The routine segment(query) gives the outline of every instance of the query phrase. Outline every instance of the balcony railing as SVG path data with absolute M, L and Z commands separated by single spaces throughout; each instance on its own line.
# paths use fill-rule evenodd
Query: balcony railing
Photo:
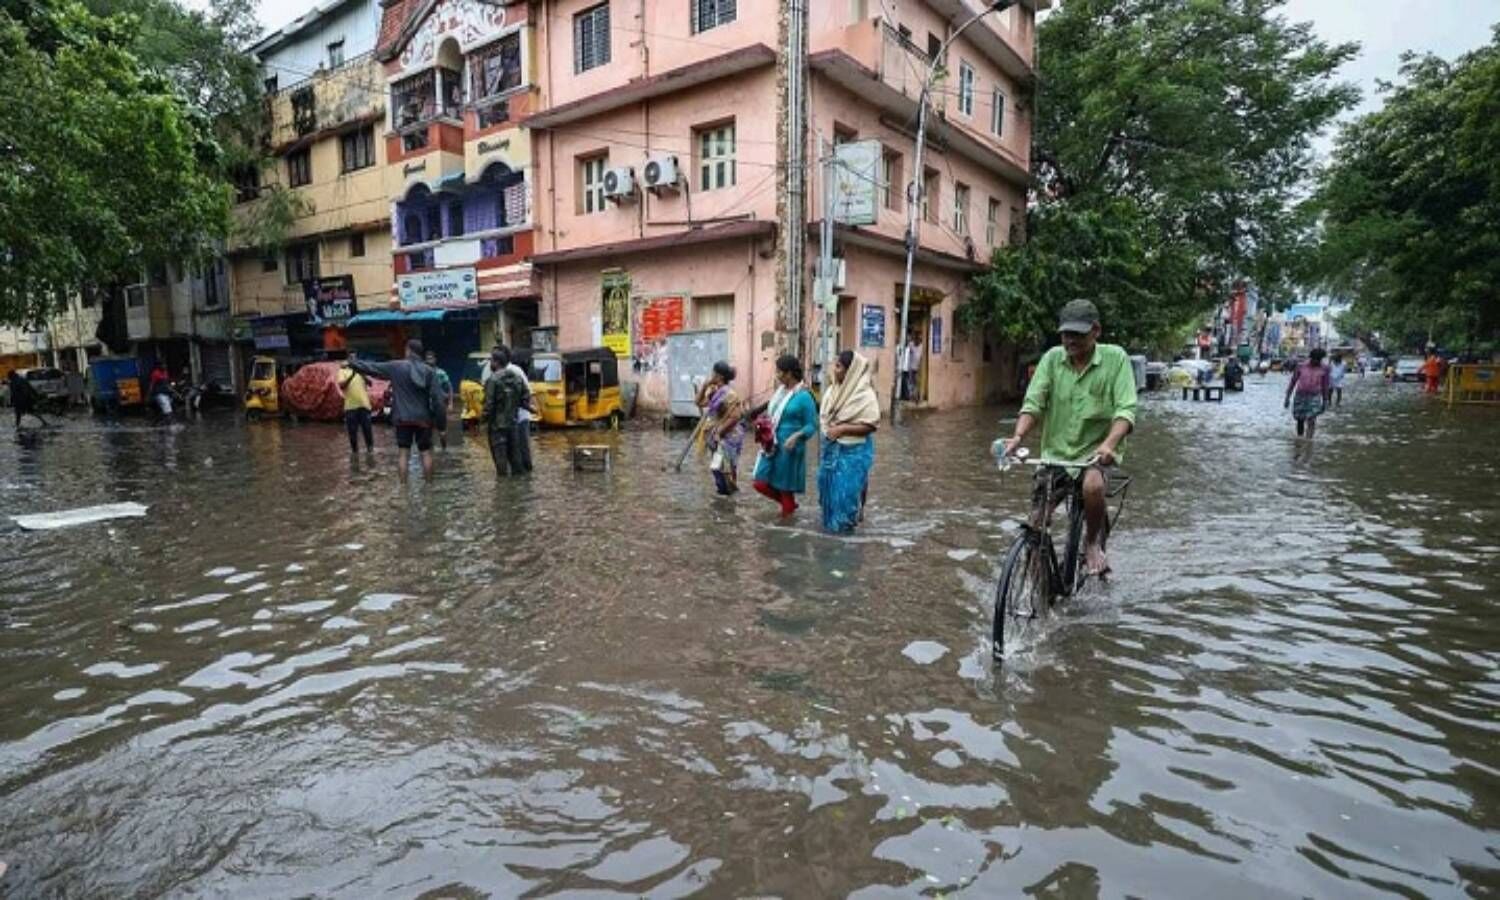
M 924 79 L 933 58 L 913 42 L 909 37 L 887 23 L 883 23 L 881 71 L 886 82 L 908 96 L 915 97 L 921 93 Z

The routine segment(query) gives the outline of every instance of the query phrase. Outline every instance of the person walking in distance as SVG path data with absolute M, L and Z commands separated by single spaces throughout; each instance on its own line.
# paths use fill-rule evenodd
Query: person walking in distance
M 373 451 L 372 411 L 366 378 L 351 368 L 351 364 L 357 357 L 356 351 L 349 350 L 345 365 L 339 369 L 338 383 L 344 398 L 344 417 L 351 454 L 358 453 L 358 438 L 362 432 L 367 453 Z
M 396 429 L 399 463 L 399 479 L 407 480 L 412 447 L 414 443 L 419 453 L 424 476 L 430 478 L 433 473 L 432 442 L 433 424 L 443 399 L 435 372 L 423 361 L 423 348 L 419 339 L 407 342 L 405 359 L 378 363 L 356 358 L 350 360 L 350 368 L 364 376 L 384 379 L 390 382 L 393 399 L 392 416 Z
M 518 442 L 517 411 L 529 403 L 529 392 L 524 378 L 511 368 L 509 351 L 504 346 L 498 346 L 492 350 L 490 363 L 493 374 L 484 384 L 484 403 L 480 419 L 485 427 L 492 459 L 499 477 L 523 474 L 528 471 L 521 457 Z
M 730 496 L 738 491 L 737 479 L 738 461 L 743 445 L 745 431 L 740 399 L 731 386 L 736 376 L 736 369 L 724 360 L 714 362 L 709 379 L 697 390 L 696 405 L 702 410 L 705 445 L 712 455 L 709 467 L 718 495 Z
M 918 400 L 918 384 L 923 352 L 922 342 L 916 330 L 911 330 L 906 343 L 901 346 L 899 362 L 902 384 L 902 399 L 908 401 Z
M 434 425 L 441 448 L 446 450 L 448 445 L 447 436 L 448 414 L 451 408 L 453 393 L 451 378 L 445 370 L 438 366 L 436 354 L 430 350 L 425 353 L 424 362 L 432 369 L 437 379 L 437 385 L 442 394 L 441 407 L 434 412 Z
M 834 360 L 833 383 L 823 394 L 819 420 L 823 439 L 818 476 L 819 498 L 825 530 L 834 533 L 852 532 L 862 517 L 866 499 L 869 475 L 874 459 L 874 436 L 880 417 L 879 401 L 872 383 L 868 359 L 847 349 Z
M 1341 407 L 1343 390 L 1347 372 L 1347 366 L 1341 354 L 1335 354 L 1332 358 L 1329 370 L 1329 375 L 1332 398 L 1332 405 Z
M 1290 407 L 1296 422 L 1296 430 L 1299 437 L 1305 436 L 1310 442 L 1315 435 L 1316 419 L 1327 407 L 1332 388 L 1329 368 L 1322 363 L 1326 352 L 1320 348 L 1315 348 L 1310 352 L 1308 360 L 1297 367 L 1289 381 L 1283 407 Z
M 1088 466 L 1039 468 L 1033 490 L 1033 520 L 1038 525 L 1049 511 L 1043 508 L 1049 492 L 1054 502 L 1062 502 L 1074 479 L 1082 478 L 1085 526 L 1085 564 L 1090 575 L 1104 575 L 1109 569 L 1103 546 L 1109 481 L 1123 455 L 1123 441 L 1134 429 L 1137 405 L 1134 374 L 1128 355 L 1121 346 L 1097 342 L 1102 330 L 1097 308 L 1090 301 L 1079 299 L 1066 303 L 1059 314 L 1062 346 L 1049 349 L 1042 357 L 1026 395 L 1012 436 L 1004 445 L 1004 454 L 1011 456 L 1040 418 L 1042 425 L 1042 458 L 1063 461 L 1089 461 Z
M 505 368 L 519 378 L 525 389 L 525 401 L 518 407 L 516 415 L 516 431 L 513 439 L 517 450 L 517 458 L 522 466 L 522 471 L 528 473 L 532 472 L 531 438 L 532 422 L 538 411 L 535 396 L 531 392 L 527 372 L 531 359 L 530 351 L 510 351 L 510 360 Z
M 1433 348 L 1429 346 L 1427 351 L 1428 355 L 1420 370 L 1424 378 L 1424 393 L 1437 394 L 1443 369 L 1441 360 Z

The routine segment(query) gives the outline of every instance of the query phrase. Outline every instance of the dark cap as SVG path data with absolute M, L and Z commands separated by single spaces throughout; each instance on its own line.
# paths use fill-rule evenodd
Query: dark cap
M 1064 305 L 1059 314 L 1059 331 L 1084 333 L 1089 331 L 1100 322 L 1098 309 L 1091 301 L 1081 299 L 1071 301 Z

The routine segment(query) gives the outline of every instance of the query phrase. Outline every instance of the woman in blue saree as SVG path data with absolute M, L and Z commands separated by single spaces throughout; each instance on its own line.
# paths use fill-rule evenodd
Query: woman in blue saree
M 824 528 L 831 533 L 852 532 L 863 516 L 864 499 L 874 456 L 874 434 L 880 417 L 878 398 L 872 383 L 868 359 L 847 349 L 836 359 L 833 369 L 834 382 L 824 393 L 820 418 L 823 439 L 818 481 Z

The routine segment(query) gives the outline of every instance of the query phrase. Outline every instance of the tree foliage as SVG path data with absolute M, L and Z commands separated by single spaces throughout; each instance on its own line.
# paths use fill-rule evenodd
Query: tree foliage
M 1037 340 L 1052 329 L 1051 313 L 1072 297 L 1096 299 L 1107 309 L 1105 326 L 1114 336 L 1142 345 L 1153 343 L 1224 299 L 1238 278 L 1256 282 L 1263 297 L 1287 296 L 1307 241 L 1310 223 L 1295 202 L 1312 180 L 1312 138 L 1358 98 L 1356 89 L 1333 81 L 1334 70 L 1355 53 L 1355 45 L 1329 45 L 1315 38 L 1309 25 L 1290 23 L 1277 13 L 1280 0 L 1070 0 L 1041 23 L 1038 30 L 1039 85 L 1034 103 L 1033 174 L 1039 185 L 1028 223 L 1029 243 L 996 251 L 993 271 L 979 277 L 963 315 L 970 324 Z
M 1380 331 L 1390 342 L 1412 347 L 1431 337 L 1449 346 L 1493 344 L 1500 333 L 1500 26 L 1489 44 L 1451 63 L 1432 56 L 1408 56 L 1404 61 L 1401 85 L 1387 85 L 1384 107 L 1349 124 L 1340 135 L 1332 163 L 1319 189 L 1315 204 L 1323 214 L 1323 239 L 1317 272 L 1330 290 L 1351 297 L 1354 315 L 1365 328 Z
M 228 164 L 211 117 L 222 111 L 204 103 L 209 82 L 165 64 L 176 52 L 165 48 L 154 62 L 141 53 L 149 46 L 140 15 L 129 14 L 98 15 L 74 0 L 0 0 L 0 103 L 12 113 L 0 121 L 0 299 L 0 321 L 35 324 L 73 293 L 137 281 L 146 266 L 197 260 L 209 254 L 227 232 L 229 216 Z

